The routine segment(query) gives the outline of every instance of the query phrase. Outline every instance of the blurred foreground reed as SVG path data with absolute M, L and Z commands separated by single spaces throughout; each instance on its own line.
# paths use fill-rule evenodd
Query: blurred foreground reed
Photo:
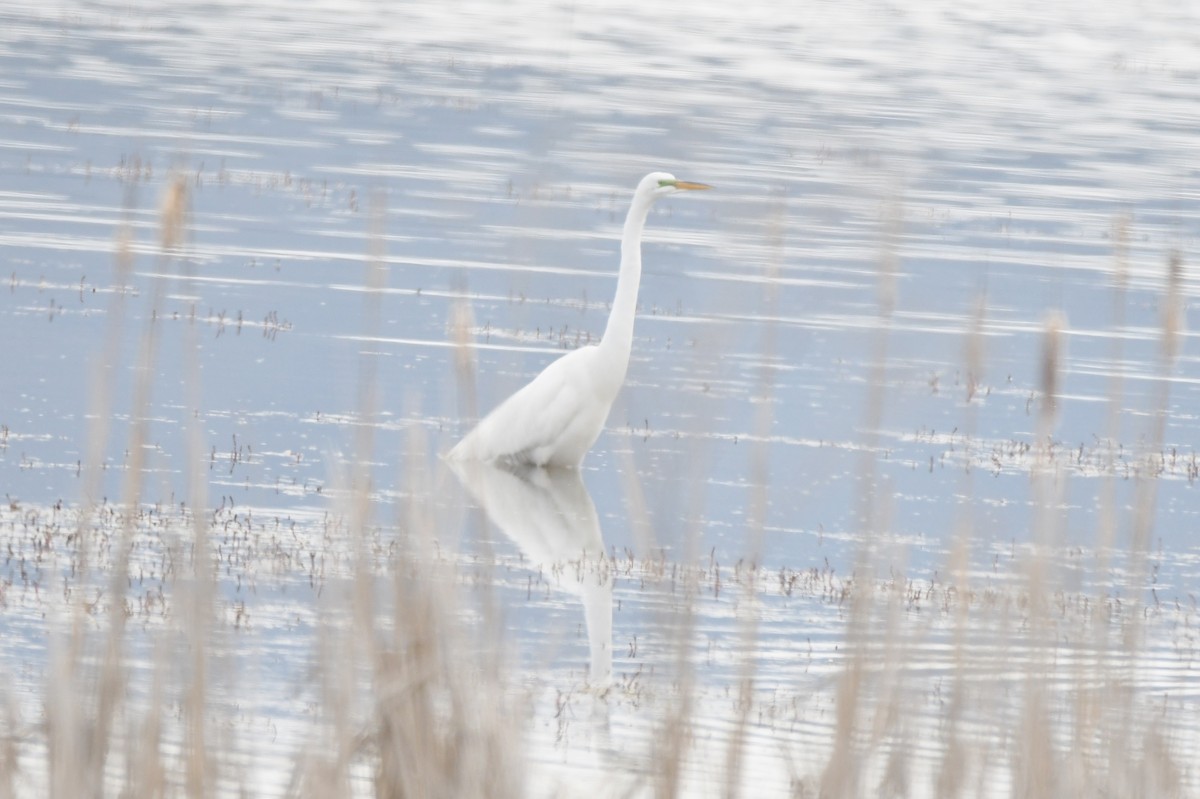
M 551 724 L 520 671 L 487 563 L 459 557 L 463 517 L 432 501 L 449 480 L 419 433 L 412 434 L 402 468 L 407 500 L 397 520 L 376 519 L 367 464 L 374 460 L 375 361 L 362 356 L 358 434 L 330 511 L 305 540 L 224 501 L 214 509 L 206 496 L 202 434 L 195 422 L 189 433 L 188 500 L 167 508 L 147 501 L 140 463 L 130 463 L 120 503 L 96 501 L 96 479 L 117 377 L 112 367 L 99 371 L 84 494 L 77 507 L 30 508 L 14 502 L 0 512 L 0 533 L 10 552 L 0 613 L 42 616 L 49 655 L 33 713 L 11 685 L 0 697 L 0 796 L 73 797 L 247 796 L 384 797 L 577 795 L 870 796 L 1180 796 L 1196 794 L 1196 605 L 1163 603 L 1147 589 L 1156 472 L 1139 472 L 1135 506 L 1124 514 L 1108 481 L 1096 500 L 1107 510 L 1096 543 L 1097 573 L 1118 576 L 1087 590 L 1071 590 L 1062 576 L 1060 504 L 1065 480 L 1051 457 L 1067 319 L 1046 319 L 1037 435 L 1029 467 L 1037 509 L 1028 547 L 1005 579 L 983 581 L 971 567 L 970 468 L 963 471 L 964 512 L 941 580 L 909 580 L 874 547 L 885 525 L 870 446 L 861 462 L 863 543 L 853 575 L 841 578 L 826 567 L 767 570 L 752 561 L 724 567 L 694 550 L 670 564 L 657 556 L 599 552 L 547 570 L 661 596 L 667 647 L 656 675 L 645 674 L 632 644 L 607 683 L 559 688 L 554 722 L 561 731 L 579 706 L 638 715 L 651 733 L 633 747 L 608 746 L 599 780 L 539 776 L 536 727 Z M 267 728 L 246 723 L 243 703 L 256 686 L 245 674 L 244 629 L 260 612 L 241 586 L 274 581 L 307 587 L 313 606 L 311 651 L 295 651 L 300 732 L 280 759 L 251 758 Z M 828 609 L 843 623 L 833 682 L 809 680 L 782 691 L 762 685 L 758 656 L 761 607 L 800 596 Z M 696 658 L 697 626 L 722 593 L 738 604 L 737 666 L 731 686 L 705 686 Z M 144 452 L 161 326 L 155 321 L 167 280 L 158 279 L 135 370 L 129 452 Z M 895 300 L 893 238 L 885 240 L 868 430 L 876 429 L 884 410 L 889 319 Z M 187 191 L 176 181 L 162 202 L 161 271 L 187 283 Z M 1162 303 L 1159 375 L 1168 376 L 1179 351 L 1181 263 L 1172 255 Z M 1146 641 L 1164 634 L 1175 643 L 1184 697 L 1157 689 Z M 758 453 L 746 533 L 749 552 L 762 534 L 769 483 L 765 453 Z M 966 345 L 968 435 L 977 378 L 984 372 L 982 297 Z M 468 312 L 454 326 L 464 395 L 473 398 Z M 1165 379 L 1143 447 L 1148 460 L 1162 449 L 1168 398 Z M 194 403 L 200 398 L 195 332 L 186 327 L 183 371 Z M 115 363 L 127 292 L 116 291 L 109 311 L 108 362 Z M 116 283 L 128 283 L 132 260 L 125 231 L 118 237 Z M 363 318 L 369 336 L 379 331 L 378 291 L 367 291 Z M 332 524 L 344 534 L 344 551 L 316 555 Z M 367 288 L 383 287 L 382 251 L 368 263 Z M 765 782 L 764 740 L 785 781 Z M 770 403 L 763 402 L 757 430 L 771 429 Z M 1113 380 L 1112 415 L 1121 413 L 1121 383 Z M 771 394 L 771 375 L 764 372 L 760 393 Z

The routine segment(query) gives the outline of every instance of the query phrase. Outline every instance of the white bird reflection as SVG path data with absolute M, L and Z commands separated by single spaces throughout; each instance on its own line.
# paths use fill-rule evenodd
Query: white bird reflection
M 504 466 L 474 461 L 450 462 L 453 471 L 495 524 L 517 544 L 534 567 L 582 563 L 582 568 L 565 570 L 561 587 L 580 596 L 583 605 L 590 653 L 589 684 L 594 691 L 603 691 L 610 685 L 612 676 L 612 626 L 613 594 L 611 577 L 605 568 L 596 568 L 604 549 L 597 510 L 577 470 L 526 466 Z

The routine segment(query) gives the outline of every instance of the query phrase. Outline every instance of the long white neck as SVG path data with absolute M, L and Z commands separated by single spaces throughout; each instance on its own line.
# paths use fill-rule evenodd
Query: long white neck
M 649 196 L 635 196 L 625 221 L 621 246 L 621 260 L 616 292 L 610 314 L 600 346 L 617 354 L 622 379 L 627 366 L 632 344 L 635 314 L 641 275 L 641 238 L 645 223 L 653 198 Z

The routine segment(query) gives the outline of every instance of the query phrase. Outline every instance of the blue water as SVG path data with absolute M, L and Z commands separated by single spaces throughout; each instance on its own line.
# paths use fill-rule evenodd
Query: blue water
M 1185 263 L 1180 302 L 1191 303 L 1197 229 L 1195 109 L 1200 98 L 1200 26 L 1189 8 L 1156 3 L 1138 12 L 950 4 L 914 8 L 818 6 L 793 15 L 714 4 L 678 12 L 558 7 L 522 14 L 496 9 L 374 4 L 300 9 L 271 3 L 137 9 L 101 1 L 46 11 L 27 3 L 0 11 L 0 250 L 4 258 L 0 335 L 8 344 L 0 387 L 0 479 L 9 498 L 31 504 L 78 500 L 100 365 L 116 370 L 102 494 L 121 495 L 139 339 L 156 338 L 146 501 L 181 501 L 191 468 L 206 473 L 208 498 L 259 508 L 324 508 L 335 489 L 336 461 L 351 458 L 364 363 L 374 362 L 379 402 L 373 459 L 380 514 L 409 489 L 401 455 L 414 428 L 444 450 L 466 429 L 447 326 L 456 297 L 471 301 L 481 406 L 492 406 L 562 351 L 601 334 L 614 282 L 617 237 L 631 186 L 651 167 L 714 184 L 718 191 L 662 203 L 648 224 L 637 338 L 628 384 L 585 468 L 609 547 L 664 547 L 684 554 L 688 530 L 701 530 L 695 550 L 803 568 L 829 558 L 845 568 L 864 535 L 901 542 L 896 557 L 933 572 L 963 517 L 972 519 L 981 562 L 994 547 L 1033 540 L 1029 457 L 991 459 L 992 452 L 1037 441 L 1042 321 L 1052 309 L 1066 317 L 1061 406 L 1052 437 L 1063 450 L 1095 450 L 1111 431 L 1131 467 L 1144 451 L 1163 380 L 1168 380 L 1165 448 L 1192 459 L 1198 364 L 1186 331 L 1175 363 L 1159 365 L 1159 310 L 1169 252 L 1179 249 Z M 1156 535 L 1166 551 L 1195 553 L 1196 489 L 1182 466 L 1159 479 Z M 1102 476 L 1061 462 L 1067 500 L 1056 541 L 1093 543 Z M 184 178 L 191 202 L 186 246 L 165 261 L 157 248 L 157 205 L 171 174 Z M 117 294 L 112 242 L 123 224 L 132 228 L 135 262 L 114 351 L 105 346 Z M 756 457 L 770 466 L 763 552 L 751 552 L 747 528 Z M 966 402 L 966 335 L 977 298 L 985 297 L 979 390 Z M 638 541 L 626 499 L 630 466 L 645 497 L 654 540 Z M 371 248 L 381 248 L 386 272 L 374 330 L 364 289 Z M 187 403 L 187 327 L 199 335 L 200 407 Z M 886 358 L 878 430 L 868 430 L 874 352 Z M 1127 288 L 1118 294 L 1114 227 L 1128 219 Z M 188 464 L 182 426 L 193 415 L 202 424 L 203 458 Z M 894 307 L 880 322 L 880 263 L 893 265 Z M 1107 428 L 1113 374 L 1124 374 L 1117 429 Z M 864 495 L 887 504 L 870 524 L 858 516 Z M 1117 507 L 1132 502 L 1122 466 Z M 755 420 L 765 396 L 770 428 Z

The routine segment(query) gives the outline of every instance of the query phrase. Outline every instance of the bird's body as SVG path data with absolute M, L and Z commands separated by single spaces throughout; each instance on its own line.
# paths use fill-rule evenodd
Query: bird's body
M 616 375 L 612 364 L 605 363 L 600 347 L 588 347 L 568 353 L 552 363 L 531 382 L 509 397 L 480 422 L 478 426 L 450 452 L 452 458 L 495 461 L 542 466 L 576 467 L 598 437 L 624 377 L 624 363 Z
M 641 235 L 651 204 L 660 197 L 678 191 L 710 188 L 702 184 L 679 181 L 667 173 L 655 172 L 643 178 L 635 192 L 624 227 L 617 290 L 606 329 L 599 345 L 575 350 L 554 361 L 533 380 L 498 406 L 447 454 L 451 459 L 489 461 L 540 466 L 577 468 L 602 431 L 612 405 L 624 381 L 632 345 L 633 327 L 641 270 Z

